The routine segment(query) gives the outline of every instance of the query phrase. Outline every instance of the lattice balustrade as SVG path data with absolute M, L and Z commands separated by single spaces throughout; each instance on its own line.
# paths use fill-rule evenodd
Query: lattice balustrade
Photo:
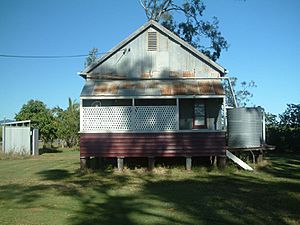
M 109 107 L 82 107 L 82 131 L 127 131 L 155 131 L 176 130 L 177 126 L 176 113 L 176 106 L 113 106 Z
M 131 116 L 133 108 L 129 106 L 125 106 L 121 107 L 114 106 L 112 107 L 83 107 L 83 109 L 82 114 L 83 112 L 82 125 L 83 131 L 92 131 L 115 130 L 130 130 L 132 125 L 131 126 L 132 120 L 131 122 L 132 116 Z
M 138 106 L 136 107 L 135 116 L 135 121 L 136 121 L 134 129 L 136 130 L 147 131 L 155 131 L 172 130 L 176 130 L 177 125 L 176 114 L 176 106 L 148 106 L 146 107 L 142 106 Z

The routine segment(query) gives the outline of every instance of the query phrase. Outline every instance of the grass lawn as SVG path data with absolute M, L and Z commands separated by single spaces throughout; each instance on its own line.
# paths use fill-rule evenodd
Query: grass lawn
M 79 151 L 63 151 L 55 153 L 46 153 L 40 156 L 21 159 L 0 159 L 0 224 L 75 224 L 115 224 L 207 224 L 252 224 L 300 224 L 300 156 L 286 155 L 273 155 L 253 172 L 241 171 L 232 166 L 221 172 L 216 169 L 194 168 L 190 173 L 179 167 L 171 169 L 157 168 L 151 173 L 147 172 L 143 169 L 125 170 L 122 174 L 110 168 L 104 171 L 80 173 L 79 169 Z

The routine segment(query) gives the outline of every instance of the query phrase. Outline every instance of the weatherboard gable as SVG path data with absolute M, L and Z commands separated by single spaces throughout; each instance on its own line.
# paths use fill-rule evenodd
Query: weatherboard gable
M 143 26 L 100 58 L 93 64 L 84 70 L 81 75 L 88 78 L 117 79 L 163 79 L 182 78 L 219 77 L 225 75 L 225 69 L 211 60 L 206 56 L 181 39 L 173 33 L 154 21 L 150 21 Z

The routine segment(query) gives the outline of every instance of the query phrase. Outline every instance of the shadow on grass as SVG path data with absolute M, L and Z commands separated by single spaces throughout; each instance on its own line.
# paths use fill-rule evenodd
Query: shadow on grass
M 14 201 L 18 203 L 18 207 L 27 207 L 36 202 L 50 192 L 56 196 L 68 196 L 80 206 L 73 210 L 73 216 L 68 218 L 68 223 L 73 225 L 92 224 L 205 224 L 289 224 L 287 218 L 292 219 L 296 224 L 300 221 L 299 212 L 300 202 L 294 195 L 299 193 L 300 185 L 298 180 L 287 180 L 273 179 L 267 180 L 263 177 L 247 173 L 207 173 L 203 174 L 179 172 L 179 174 L 156 174 L 138 171 L 138 170 L 121 173 L 111 171 L 89 172 L 83 173 L 78 171 L 73 173 L 62 169 L 49 169 L 37 173 L 42 179 L 50 182 L 45 184 L 32 185 L 14 184 L 2 185 L 0 191 L 0 201 Z M 59 210 L 65 210 L 69 207 L 67 203 Z M 282 167 L 282 169 L 293 169 L 293 167 Z M 279 163 L 278 168 L 285 165 Z
M 299 200 L 290 197 L 288 193 L 292 192 L 297 193 L 300 187 L 299 184 L 291 183 L 266 182 L 262 180 L 248 177 L 235 175 L 235 177 L 222 175 L 203 178 L 202 176 L 197 176 L 192 179 L 173 180 L 153 178 L 153 174 L 135 174 L 134 178 L 125 174 L 119 176 L 109 177 L 110 182 L 105 182 L 101 184 L 97 180 L 91 187 L 92 181 L 85 187 L 92 189 L 102 197 L 102 202 L 98 198 L 87 195 L 82 195 L 77 199 L 82 202 L 82 208 L 76 213 L 76 217 L 71 218 L 70 222 L 77 225 L 86 224 L 208 224 L 287 224 L 283 216 L 294 218 L 298 215 Z M 138 183 L 141 182 L 141 187 L 137 190 L 131 190 L 132 182 Z M 118 189 L 125 189 L 123 194 L 116 194 Z M 128 186 L 128 191 L 125 187 Z
M 47 153 L 62 153 L 62 150 L 60 150 L 56 147 L 44 147 L 40 149 L 39 150 L 39 154 L 41 155 Z
M 260 171 L 262 171 L 276 177 L 286 178 L 295 179 L 300 179 L 300 156 L 299 154 L 295 154 L 279 153 L 281 154 L 270 155 L 273 160 L 272 165 L 261 168 Z
M 7 185 L 1 185 L 0 194 L 0 199 L 5 200 L 12 201 L 16 202 L 18 207 L 21 208 L 25 207 L 23 208 L 31 207 L 36 202 L 45 197 L 45 193 L 49 193 L 51 190 L 61 195 L 68 196 L 80 195 L 80 194 L 77 189 L 69 185 L 63 184 L 47 184 L 33 185 L 29 186 L 18 184 L 9 184 Z M 51 201 L 50 199 L 49 204 Z
M 62 180 L 71 177 L 72 174 L 68 171 L 63 169 L 51 169 L 49 170 L 44 170 L 37 173 L 37 174 L 41 176 L 43 180 L 53 180 L 51 181 Z

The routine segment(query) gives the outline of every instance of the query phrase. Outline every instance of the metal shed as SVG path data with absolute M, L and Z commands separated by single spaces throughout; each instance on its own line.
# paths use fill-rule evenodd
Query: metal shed
M 19 121 L 6 123 L 2 123 L 2 148 L 2 152 L 5 153 L 21 154 L 32 155 L 37 155 L 39 154 L 38 145 L 38 129 L 35 129 L 31 128 L 31 122 L 30 120 L 26 120 L 24 121 Z

